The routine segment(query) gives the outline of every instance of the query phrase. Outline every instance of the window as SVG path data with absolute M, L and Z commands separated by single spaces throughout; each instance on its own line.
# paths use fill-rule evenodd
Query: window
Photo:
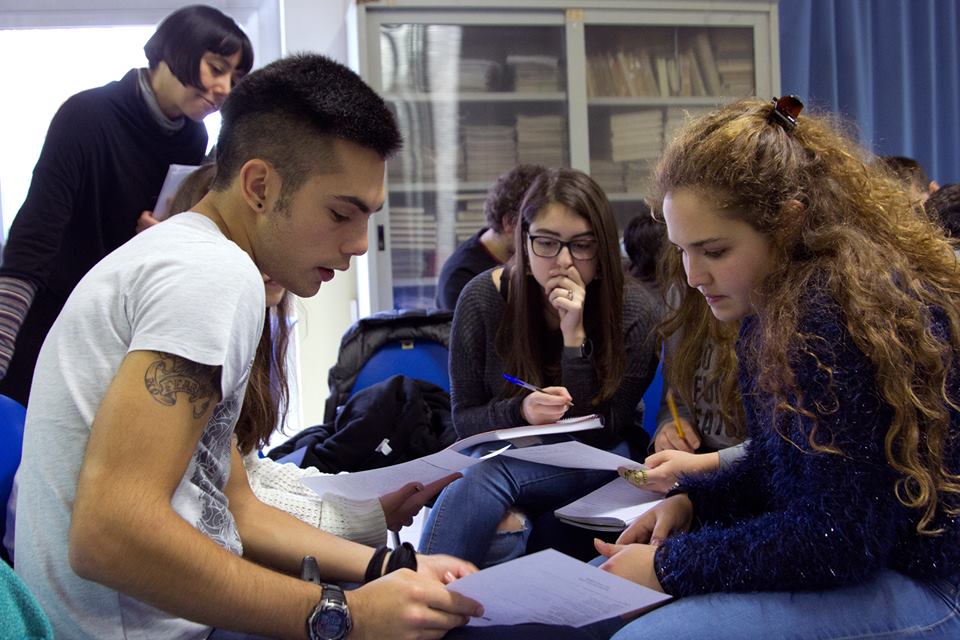
M 49 123 L 61 104 L 73 94 L 120 78 L 130 69 L 147 65 L 142 47 L 156 29 L 154 24 L 131 26 L 0 30 L 0 59 L 6 62 L 0 66 L 0 86 L 4 87 L 4 100 L 0 101 L 0 207 L 3 237 L 6 238 L 10 225 L 26 196 L 34 167 L 38 158 Z M 206 119 L 211 147 L 216 138 L 220 124 L 219 112 Z

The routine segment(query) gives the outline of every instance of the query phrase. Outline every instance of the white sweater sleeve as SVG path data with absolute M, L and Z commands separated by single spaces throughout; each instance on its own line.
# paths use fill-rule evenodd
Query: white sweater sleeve
M 311 525 L 342 538 L 371 546 L 379 546 L 386 542 L 386 521 L 379 499 L 354 500 L 328 493 L 323 499 L 300 482 L 302 478 L 324 475 L 314 467 L 302 469 L 291 463 L 282 464 L 267 458 L 259 458 L 255 451 L 243 457 L 250 485 L 255 495 L 264 503 L 284 511 Z

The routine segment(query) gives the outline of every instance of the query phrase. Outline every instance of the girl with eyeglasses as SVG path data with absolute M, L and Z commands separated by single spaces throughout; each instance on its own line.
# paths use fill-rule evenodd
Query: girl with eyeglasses
M 619 640 L 643 638 L 960 638 L 960 377 L 960 273 L 951 244 L 897 183 L 871 166 L 867 154 L 824 117 L 799 117 L 800 102 L 789 96 L 771 103 L 753 99 L 737 102 L 692 123 L 672 140 L 655 172 L 669 238 L 685 269 L 673 283 L 688 297 L 701 297 L 721 323 L 741 322 L 736 345 L 740 394 L 749 442 L 743 459 L 712 475 L 682 477 L 679 486 L 621 535 L 617 545 L 597 542 L 607 570 L 677 597 L 674 601 L 635 620 L 613 637 Z
M 466 286 L 456 306 L 450 341 L 451 398 L 454 424 L 460 438 L 496 428 L 552 423 L 561 418 L 597 413 L 604 417 L 605 428 L 574 435 L 587 444 L 629 455 L 630 448 L 644 452 L 648 437 L 634 422 L 634 411 L 656 368 L 654 327 L 658 320 L 658 301 L 636 284 L 624 282 L 614 216 L 605 194 L 587 174 L 571 169 L 551 169 L 539 176 L 525 194 L 515 235 L 515 256 L 509 265 L 479 274 Z M 496 457 L 470 468 L 441 494 L 426 523 L 419 548 L 424 553 L 448 553 L 486 566 L 523 553 L 531 531 L 530 520 L 552 511 L 617 477 L 613 472 L 568 469 Z M 505 373 L 543 389 L 529 392 L 503 379 Z

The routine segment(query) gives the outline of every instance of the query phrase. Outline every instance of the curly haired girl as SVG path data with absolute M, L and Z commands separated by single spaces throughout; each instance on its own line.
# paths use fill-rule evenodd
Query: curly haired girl
M 957 355 L 960 350 L 960 269 L 949 241 L 893 181 L 871 166 L 865 153 L 827 118 L 799 116 L 800 101 L 790 97 L 769 103 L 754 99 L 737 102 L 690 124 L 667 148 L 656 172 L 669 239 L 682 258 L 686 281 L 677 280 L 686 300 L 705 301 L 716 320 L 741 323 L 737 340 L 738 380 L 749 444 L 743 460 L 714 474 L 686 479 L 666 500 L 623 533 L 616 546 L 597 542 L 608 570 L 679 597 L 676 601 L 627 625 L 614 638 L 664 638 L 903 637 L 922 631 L 925 638 L 960 638 L 960 475 L 960 394 Z M 679 313 L 697 309 L 693 302 L 680 306 Z

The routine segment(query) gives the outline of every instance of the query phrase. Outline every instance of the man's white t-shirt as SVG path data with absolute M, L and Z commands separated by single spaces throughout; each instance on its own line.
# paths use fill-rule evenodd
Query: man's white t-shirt
M 196 213 L 184 213 L 140 234 L 102 260 L 78 284 L 52 328 L 39 355 L 27 413 L 23 457 L 19 475 L 16 529 L 16 570 L 40 601 L 59 639 L 80 638 L 112 639 L 204 638 L 210 628 L 168 614 L 104 586 L 78 577 L 68 563 L 68 532 L 79 472 L 95 415 L 107 389 L 127 353 L 142 350 L 170 353 L 200 364 L 221 366 L 221 401 L 214 410 L 171 502 L 175 512 L 222 547 L 240 555 L 242 547 L 224 490 L 230 471 L 231 439 L 264 321 L 265 300 L 262 278 L 249 256 L 223 235 L 213 221 Z M 136 455 L 151 456 L 150 441 Z M 155 437 L 162 439 L 165 425 L 156 425 Z

